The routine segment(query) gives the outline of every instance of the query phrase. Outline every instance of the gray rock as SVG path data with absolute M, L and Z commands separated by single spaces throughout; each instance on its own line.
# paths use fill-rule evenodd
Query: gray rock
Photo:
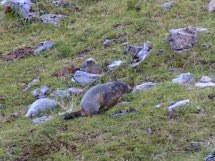
M 149 136 L 153 135 L 153 131 L 150 127 L 148 128 L 147 129 L 147 133 Z
M 54 101 L 56 100 L 45 98 L 40 98 L 31 105 L 26 114 L 25 117 L 30 117 L 30 118 L 34 116 L 35 116 L 41 112 L 55 108 L 59 106 L 58 102 Z
M 205 161 L 215 161 L 215 149 L 213 149 L 209 155 L 203 160 Z
M 196 29 L 192 27 L 186 27 L 188 28 L 172 29 L 169 32 L 169 34 L 167 40 L 173 50 L 181 52 L 179 51 L 182 51 L 192 49 L 195 45 L 197 41 L 198 37 L 198 33 L 200 32 Z
M 209 83 L 213 81 L 211 77 L 206 76 L 202 76 L 202 78 L 200 80 L 201 83 Z
M 41 88 L 35 89 L 32 93 L 35 98 L 40 99 L 38 98 L 43 98 L 47 97 L 50 90 L 50 86 L 44 86 Z
M 117 39 L 104 39 L 103 44 L 104 47 L 109 47 L 111 44 L 112 43 L 117 41 Z
M 210 13 L 215 11 L 215 0 L 210 0 L 209 4 L 208 5 L 208 12 Z
M 122 60 L 117 60 L 113 61 L 109 66 L 108 64 L 108 69 L 113 70 L 120 66 L 120 65 L 124 63 Z
M 210 45 L 205 43 L 206 44 L 202 44 L 202 47 L 206 50 L 208 50 L 210 47 Z
M 164 103 L 161 103 L 154 106 L 156 108 L 160 108 L 163 104 Z
M 36 55 L 40 54 L 45 51 L 48 50 L 52 49 L 54 47 L 54 43 L 51 41 L 44 41 L 40 43 L 34 50 L 34 54 Z
M 61 20 L 62 21 L 65 17 L 67 17 L 61 14 L 46 14 L 44 15 L 43 15 L 40 17 L 41 21 L 45 24 L 51 24 L 55 26 L 58 26 Z
M 11 117 L 18 118 L 22 115 L 21 114 L 20 112 L 15 112 L 11 114 Z
M 38 85 L 40 82 L 40 78 L 39 77 L 35 79 L 30 82 L 26 85 L 24 87 L 23 91 L 26 91 L 32 87 Z
M 157 83 L 149 82 L 145 82 L 141 84 L 134 87 L 132 91 L 133 93 L 143 91 L 149 88 L 151 88 L 157 85 L 155 84 Z
M 215 83 L 212 82 L 212 78 L 211 78 L 207 76 L 203 76 L 200 81 L 201 82 L 199 82 L 194 85 L 198 88 L 202 88 L 213 87 L 215 86 Z
M 186 100 L 182 100 L 173 104 L 168 107 L 168 111 L 170 112 L 174 111 L 179 108 L 183 106 L 187 105 L 191 102 L 190 101 L 189 99 L 184 99 Z
M 32 2 L 29 0 L 3 0 L 0 4 L 0 6 L 2 6 L 6 8 L 8 8 L 8 7 L 12 9 L 15 9 L 20 17 L 21 17 L 29 21 L 32 21 L 36 19 L 36 13 L 32 11 Z
M 73 82 L 76 82 L 83 86 L 87 85 L 91 83 L 96 80 L 97 80 L 102 76 L 98 74 L 94 74 L 82 71 L 76 71 L 72 79 Z
M 167 2 L 163 4 L 162 3 L 161 8 L 164 10 L 168 10 L 172 8 L 173 6 L 173 2 Z
M 48 121 L 52 119 L 52 117 L 50 116 L 41 116 L 43 117 L 36 118 L 32 120 L 32 123 L 35 125 L 41 124 Z
M 96 61 L 92 58 L 87 59 L 82 65 L 81 64 L 80 70 L 88 73 L 98 74 L 102 73 L 102 70 L 101 65 L 100 67 L 97 63 L 96 65 Z
M 195 80 L 191 75 L 190 73 L 183 73 L 179 75 L 174 79 L 172 81 L 173 83 L 180 84 L 190 84 L 194 82 Z
M 130 66 L 134 67 L 138 66 L 144 59 L 145 61 L 145 58 L 149 55 L 152 48 L 152 44 L 148 41 L 146 42 L 145 42 L 143 46 L 139 46 L 127 45 L 125 47 L 125 53 L 131 53 L 135 56 L 133 56 L 132 65 Z
M 74 88 L 69 88 L 67 89 L 62 90 L 64 89 L 58 89 L 51 94 L 50 96 L 57 99 L 59 98 L 62 99 L 66 99 L 71 96 L 77 94 L 81 93 L 82 92 L 84 91 L 82 89 Z
M 54 7 L 59 7 L 63 6 L 64 7 L 68 5 L 70 5 L 62 0 L 57 0 L 59 1 L 53 1 L 52 4 Z
M 196 150 L 194 151 L 200 150 L 205 147 L 207 147 L 207 143 L 205 142 L 194 141 L 190 143 L 190 146 L 191 150 Z

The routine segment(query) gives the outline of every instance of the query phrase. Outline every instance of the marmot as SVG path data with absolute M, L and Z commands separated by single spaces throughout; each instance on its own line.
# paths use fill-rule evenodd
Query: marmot
M 97 114 L 105 107 L 109 108 L 116 104 L 123 94 L 130 92 L 132 88 L 126 83 L 119 81 L 115 81 L 113 82 L 109 82 L 104 84 L 100 84 L 93 87 L 86 92 L 81 101 L 80 106 L 80 111 L 70 113 L 65 115 L 64 118 L 66 120 L 70 119 L 74 119 L 75 117 L 84 116 L 92 116 Z

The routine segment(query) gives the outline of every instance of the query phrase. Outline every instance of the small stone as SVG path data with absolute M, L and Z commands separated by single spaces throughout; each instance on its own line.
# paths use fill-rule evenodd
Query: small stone
M 203 76 L 200 80 L 201 83 L 208 83 L 212 82 L 212 78 L 211 78 L 207 76 Z
M 127 113 L 126 112 L 125 110 L 124 110 L 119 110 L 115 112 L 114 116 L 117 117 L 122 116 Z
M 122 60 L 117 60 L 113 61 L 109 66 L 108 64 L 108 69 L 113 70 L 120 66 L 120 65 L 124 63 Z
M 195 28 L 191 27 L 186 27 L 188 28 L 172 29 L 169 32 L 169 34 L 167 40 L 173 50 L 180 52 L 181 51 L 192 49 L 195 45 L 197 41 L 198 37 L 198 33 L 199 33 Z
M 197 83 L 196 82 L 195 87 L 200 88 L 214 87 L 215 87 L 215 83 L 211 82 L 207 83 Z
M 164 53 L 163 49 L 159 49 L 159 51 L 157 53 L 158 56 L 164 55 L 162 54 Z
M 188 99 L 184 99 L 186 100 L 182 100 L 173 104 L 168 107 L 168 111 L 171 112 L 173 112 L 174 111 L 182 106 L 188 105 L 190 102 L 190 100 Z
M 194 82 L 195 80 L 191 75 L 190 73 L 183 73 L 179 75 L 174 79 L 172 81 L 173 83 L 180 84 L 190 84 Z
M 11 114 L 11 117 L 18 118 L 22 115 L 21 114 L 20 112 L 13 112 L 15 113 Z
M 207 146 L 208 145 L 204 142 L 202 142 L 194 141 L 190 143 L 190 146 L 191 150 L 197 151 L 202 149 L 203 148 Z
M 52 119 L 52 117 L 50 116 L 41 116 L 43 117 L 36 118 L 32 120 L 32 123 L 35 125 L 41 124 L 48 121 Z
M 30 82 L 26 85 L 24 87 L 23 91 L 26 91 L 32 87 L 38 85 L 40 82 L 40 78 L 39 77 L 35 79 Z
M 44 41 L 40 43 L 34 50 L 34 54 L 37 55 L 38 55 L 47 50 L 49 50 L 53 48 L 54 47 L 54 43 L 51 41 Z
M 82 92 L 84 91 L 82 89 L 74 88 L 69 88 L 67 89 L 62 90 L 64 89 L 58 89 L 51 94 L 50 96 L 57 99 L 58 98 L 62 99 L 66 99 L 71 96 L 77 94 L 81 93 Z
M 160 103 L 162 104 L 157 104 L 157 105 L 153 107 L 157 108 L 162 108 L 160 107 L 164 104 Z
M 68 5 L 70 5 L 62 0 L 57 0 L 59 1 L 53 1 L 52 4 L 54 7 L 59 7 L 63 6 L 63 7 Z
M 116 39 L 104 39 L 103 44 L 104 47 L 109 47 L 111 44 L 112 43 L 118 40 Z
M 197 107 L 196 111 L 198 114 L 203 113 L 205 113 L 205 109 L 200 107 Z
M 206 50 L 208 50 L 210 47 L 210 45 L 208 44 L 202 44 L 202 47 Z
M 62 21 L 65 17 L 67 17 L 61 14 L 46 14 L 44 15 L 43 15 L 40 17 L 42 22 L 45 24 L 51 24 L 55 26 L 58 26 L 61 20 Z
M 31 105 L 26 114 L 25 117 L 30 117 L 30 118 L 34 116 L 35 116 L 41 112 L 55 108 L 59 106 L 58 102 L 54 101 L 56 100 L 45 98 L 40 98 Z
M 72 81 L 79 83 L 81 86 L 85 86 L 91 83 L 96 80 L 97 80 L 102 76 L 98 74 L 87 73 L 89 72 L 79 71 L 80 70 L 76 71 L 72 79 Z
M 124 51 L 126 54 L 131 53 L 135 56 L 133 56 L 132 65 L 131 65 L 133 68 L 137 66 L 143 61 L 144 61 L 147 56 L 149 56 L 150 52 L 151 52 L 152 46 L 151 42 L 147 41 L 146 41 L 143 46 L 137 46 L 129 45 L 125 44 L 125 51 Z
M 171 2 L 167 2 L 163 4 L 162 3 L 161 8 L 164 10 L 168 10 L 172 8 L 173 7 L 173 3 Z
M 102 69 L 101 66 L 99 66 L 93 58 L 90 58 L 88 59 L 81 65 L 80 70 L 88 73 L 98 74 L 102 73 Z
M 58 115 L 60 116 L 64 116 L 66 114 L 73 112 L 73 110 L 71 108 L 69 109 L 65 112 L 59 112 Z
M 47 97 L 50 90 L 50 86 L 44 86 L 41 88 L 37 89 L 32 92 L 33 96 L 38 99 L 40 98 L 44 98 Z
M 144 91 L 145 90 L 149 88 L 151 88 L 157 85 L 155 84 L 157 83 L 149 82 L 145 82 L 141 84 L 134 87 L 132 91 L 133 93 L 138 92 Z
M 153 135 L 153 130 L 151 128 L 147 128 L 147 133 L 149 136 Z
M 205 161 L 215 161 L 215 149 L 213 149 L 209 155 L 203 160 Z

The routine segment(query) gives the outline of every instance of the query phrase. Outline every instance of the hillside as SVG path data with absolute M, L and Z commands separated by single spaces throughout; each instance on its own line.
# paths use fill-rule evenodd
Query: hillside
M 169 9 L 165 9 L 161 6 L 166 0 L 147 1 L 133 0 L 70 0 L 64 1 L 65 5 L 54 7 L 51 0 L 38 0 L 33 6 L 33 10 L 40 16 L 49 13 L 66 15 L 57 25 L 45 24 L 38 20 L 30 22 L 23 19 L 15 13 L 4 14 L 4 8 L 0 8 L 0 140 L 0 160 L 22 161 L 45 160 L 68 161 L 74 160 L 93 161 L 119 160 L 168 161 L 202 161 L 215 147 L 215 87 L 198 88 L 194 85 L 204 76 L 208 76 L 212 79 L 211 83 L 215 81 L 215 13 L 208 13 L 207 8 L 208 2 L 201 0 L 190 1 L 186 0 L 175 0 Z M 59 101 L 60 107 L 38 115 L 38 116 L 52 116 L 50 120 L 38 125 L 32 123 L 32 118 L 24 117 L 29 107 L 36 99 L 31 92 L 45 85 L 51 88 L 47 95 L 58 89 L 66 89 L 72 87 L 87 90 L 95 84 L 118 80 L 126 82 L 133 87 L 144 82 L 154 82 L 155 86 L 139 92 L 132 92 L 124 95 L 121 101 L 113 107 L 99 115 L 91 117 L 82 117 L 72 120 L 65 120 L 58 114 L 68 110 L 77 111 L 84 92 Z M 190 50 L 174 51 L 168 40 L 169 31 L 173 29 L 186 28 L 186 27 L 205 28 L 206 32 L 194 32 L 194 38 L 198 36 Z M 89 58 L 95 59 L 102 69 L 101 77 L 95 81 L 84 86 L 70 80 L 77 69 Z M 130 65 L 138 59 L 130 53 L 124 53 L 127 45 L 142 46 L 144 43 L 149 45 L 150 54 L 134 68 Z M 189 84 L 183 85 L 171 82 L 180 74 L 189 72 L 196 81 Z M 40 54 L 34 54 L 32 49 L 43 41 L 52 41 L 54 46 Z M 189 103 L 177 109 L 173 114 L 168 111 L 167 107 L 177 102 L 185 99 L 189 99 Z M 124 63 L 114 70 L 109 70 L 107 66 L 116 60 L 122 60 Z M 22 90 L 27 84 L 37 78 L 41 78 L 39 82 L 27 90 Z M 115 115 L 120 111 L 128 111 L 120 117 Z

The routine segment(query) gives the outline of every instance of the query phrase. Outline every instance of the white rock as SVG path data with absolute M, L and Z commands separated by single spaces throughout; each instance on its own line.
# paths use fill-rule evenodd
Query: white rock
M 87 85 L 100 78 L 101 76 L 102 75 L 89 73 L 82 71 L 76 71 L 72 79 L 72 81 L 74 81 L 78 83 L 83 86 Z
M 52 49 L 54 45 L 55 44 L 51 41 L 44 41 L 40 43 L 34 50 L 34 54 L 36 55 L 40 54 L 45 51 L 48 50 Z
M 191 75 L 190 73 L 183 73 L 179 75 L 174 79 L 172 81 L 173 83 L 180 84 L 190 84 L 194 82 L 195 80 Z
M 149 82 L 145 82 L 141 84 L 134 87 L 132 91 L 133 93 L 143 91 L 149 88 L 151 88 L 157 85 L 155 84 L 157 83 Z
M 41 112 L 55 108 L 59 106 L 58 102 L 54 101 L 56 100 L 45 98 L 40 98 L 31 105 L 26 114 L 25 117 L 31 117 L 35 116 Z
M 199 88 L 213 87 L 215 87 L 215 83 L 211 82 L 207 83 L 196 83 L 195 86 Z
M 178 102 L 177 102 L 172 105 L 168 107 L 168 111 L 170 112 L 174 111 L 180 107 L 186 105 L 187 105 L 191 102 L 190 101 L 189 99 L 184 99 L 186 100 L 182 100 Z
M 201 83 L 208 83 L 212 82 L 212 78 L 211 78 L 207 76 L 203 76 L 200 80 Z
M 123 61 L 121 60 L 116 60 L 114 61 L 109 65 L 108 66 L 109 69 L 112 70 L 116 69 L 116 68 L 122 64 L 123 64 Z
M 36 118 L 32 120 L 32 123 L 35 125 L 41 124 L 48 121 L 52 119 L 52 117 L 50 116 L 41 116 L 43 117 Z
M 215 0 L 211 0 L 208 5 L 208 12 L 210 12 L 211 14 L 211 12 L 215 11 Z

